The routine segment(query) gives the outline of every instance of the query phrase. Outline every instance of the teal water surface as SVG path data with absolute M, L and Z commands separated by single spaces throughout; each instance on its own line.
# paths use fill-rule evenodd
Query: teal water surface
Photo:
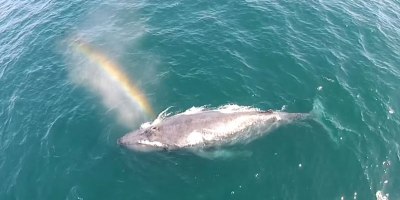
M 400 3 L 394 0 L 378 1 L 258 1 L 254 0 L 226 1 L 97 1 L 2 0 L 0 7 L 0 199 L 258 199 L 400 199 L 400 66 Z M 251 156 L 239 156 L 228 159 L 206 159 L 188 153 L 172 152 L 141 153 L 129 151 L 118 146 L 116 142 L 118 138 L 153 117 L 142 112 L 135 99 L 131 99 L 119 88 L 121 81 L 107 82 L 110 75 L 90 70 L 94 67 L 105 67 L 94 58 L 94 54 L 112 61 L 144 93 L 156 114 L 171 106 L 174 112 L 183 111 L 193 106 L 218 106 L 228 104 L 244 105 L 290 112 L 313 112 L 315 119 L 281 127 L 272 133 L 249 144 L 232 147 L 251 152 Z M 78 39 L 93 47 L 93 52 L 78 52 L 70 43 Z

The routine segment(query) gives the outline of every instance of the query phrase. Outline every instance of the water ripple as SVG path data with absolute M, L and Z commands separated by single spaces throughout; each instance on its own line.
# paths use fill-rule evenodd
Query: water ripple
M 197 199 L 224 198 L 244 198 L 250 194 L 256 199 L 270 197 L 280 199 L 341 198 L 372 199 L 389 193 L 390 200 L 400 198 L 398 191 L 400 156 L 400 112 L 398 86 L 400 79 L 399 57 L 400 5 L 397 1 L 355 1 L 351 2 L 323 1 L 267 1 L 249 0 L 236 2 L 128 1 L 87 2 L 83 1 L 6 1 L 0 5 L 0 52 L 0 97 L 0 181 L 0 199 L 6 199 L 119 198 L 155 199 L 184 197 Z M 283 105 L 287 111 L 299 110 L 308 112 L 316 101 L 321 124 L 310 124 L 303 129 L 297 125 L 287 127 L 268 137 L 244 147 L 254 151 L 254 156 L 243 160 L 221 161 L 205 161 L 191 155 L 176 155 L 172 153 L 143 155 L 120 150 L 115 143 L 116 138 L 127 131 L 116 123 L 114 117 L 87 91 L 72 84 L 68 78 L 69 54 L 65 42 L 77 37 L 94 43 L 127 69 L 127 74 L 135 79 L 147 92 L 159 109 L 175 105 L 178 109 L 207 104 L 214 106 L 231 102 L 280 109 Z M 307 183 L 310 177 L 317 185 Z

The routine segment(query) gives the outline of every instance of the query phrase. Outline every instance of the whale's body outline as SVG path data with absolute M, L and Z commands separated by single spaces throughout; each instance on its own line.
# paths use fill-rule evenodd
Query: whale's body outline
M 227 105 L 214 109 L 208 109 L 204 107 L 190 109 L 182 113 L 174 115 L 165 115 L 166 111 L 162 112 L 154 122 L 143 124 L 140 129 L 129 133 L 125 135 L 118 140 L 119 144 L 136 151 L 173 150 L 181 149 L 196 150 L 202 150 L 215 147 L 219 147 L 233 145 L 239 143 L 248 143 L 262 136 L 283 125 L 300 119 L 304 119 L 308 117 L 309 113 L 290 113 L 270 110 L 266 111 L 251 107 L 232 105 Z

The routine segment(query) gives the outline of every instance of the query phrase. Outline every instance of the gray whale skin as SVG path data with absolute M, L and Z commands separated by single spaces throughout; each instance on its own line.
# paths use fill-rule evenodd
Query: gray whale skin
M 198 108 L 194 107 L 182 113 L 170 116 L 166 115 L 164 110 L 152 123 L 145 123 L 137 130 L 126 134 L 118 140 L 118 144 L 132 150 L 146 152 L 150 151 L 186 149 L 187 150 L 202 150 L 210 148 L 232 145 L 239 143 L 247 143 L 262 136 L 267 134 L 279 126 L 307 118 L 309 113 L 290 113 L 270 110 L 266 111 L 250 107 L 234 105 L 226 105 L 215 109 L 207 109 L 203 107 Z

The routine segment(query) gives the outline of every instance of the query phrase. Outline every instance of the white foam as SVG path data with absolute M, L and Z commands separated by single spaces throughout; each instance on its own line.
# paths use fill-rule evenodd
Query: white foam
M 145 129 L 151 126 L 151 123 L 150 122 L 146 122 L 142 124 L 141 123 L 140 129 Z
M 226 104 L 228 105 L 224 105 L 217 108 L 216 111 L 218 111 L 224 113 L 243 112 L 254 111 L 260 111 L 260 109 L 248 106 L 241 106 L 234 104 Z
M 140 128 L 143 129 L 149 128 L 150 126 L 154 126 L 158 124 L 167 117 L 170 116 L 170 113 L 168 113 L 164 114 L 164 110 L 163 112 L 161 112 L 155 120 L 151 122 L 146 122 L 142 124 L 141 124 Z
M 328 81 L 334 83 L 332 82 L 336 82 L 334 80 L 326 77 L 323 77 L 324 79 Z
M 389 109 L 389 114 L 394 114 L 395 112 L 390 106 Z
M 377 200 L 389 200 L 389 194 L 385 194 L 381 191 L 379 189 L 376 193 L 376 196 Z
M 171 106 L 167 108 L 160 113 L 157 118 L 161 118 L 162 119 L 169 116 L 170 115 L 172 114 L 167 111 L 173 107 Z
M 181 113 L 180 114 L 188 115 L 193 114 L 195 114 L 203 111 L 207 109 L 207 107 L 206 106 L 202 106 L 200 107 L 192 107 Z
M 168 112 L 168 110 L 172 107 L 169 107 L 167 108 L 159 114 L 157 118 L 151 123 L 151 125 L 155 125 L 159 123 L 164 119 L 172 114 L 173 113 Z
M 187 115 L 196 114 L 207 110 L 214 111 L 218 111 L 224 113 L 244 112 L 253 111 L 260 111 L 260 109 L 248 106 L 241 106 L 234 104 L 228 104 L 215 108 L 208 108 L 207 106 L 193 107 L 190 108 L 181 113 L 177 114 L 180 115 Z

